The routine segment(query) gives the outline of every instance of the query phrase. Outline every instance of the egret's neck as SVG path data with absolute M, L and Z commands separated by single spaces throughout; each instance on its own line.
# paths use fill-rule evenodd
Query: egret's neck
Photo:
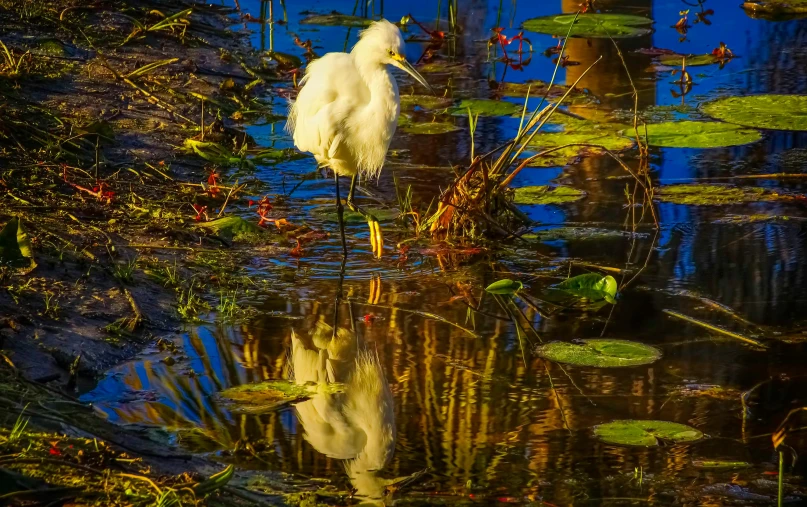
M 397 119 L 399 109 L 397 84 L 390 71 L 387 65 L 371 58 L 364 58 L 359 54 L 354 56 L 359 73 L 366 84 L 370 94 L 370 104 L 376 107 L 376 111 L 382 110 L 379 106 L 383 106 L 383 110 L 385 112 L 388 119 Z

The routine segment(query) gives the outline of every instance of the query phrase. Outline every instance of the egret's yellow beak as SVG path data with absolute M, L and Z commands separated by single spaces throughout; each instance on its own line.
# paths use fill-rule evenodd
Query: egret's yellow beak
M 435 91 L 420 73 L 406 60 L 404 56 L 398 54 L 392 55 L 392 64 L 397 67 L 406 72 L 427 89 L 432 94 L 436 95 Z

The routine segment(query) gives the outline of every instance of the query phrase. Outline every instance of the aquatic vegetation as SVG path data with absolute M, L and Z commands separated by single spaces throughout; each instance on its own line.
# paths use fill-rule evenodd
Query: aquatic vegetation
M 787 199 L 787 196 L 783 196 L 769 190 L 759 187 L 744 187 L 725 185 L 695 184 L 665 185 L 657 189 L 655 195 L 658 200 L 675 204 L 696 205 L 726 205 L 782 199 Z
M 239 216 L 235 215 L 231 215 L 209 221 L 196 223 L 195 226 L 209 230 L 214 234 L 228 241 L 238 240 L 239 236 L 248 236 L 252 234 L 264 235 L 267 232 L 256 223 L 246 220 Z
M 700 431 L 687 425 L 672 422 L 655 420 L 618 420 L 596 426 L 593 429 L 594 436 L 605 443 L 619 445 L 651 447 L 658 446 L 663 442 L 669 442 L 675 444 L 695 442 L 703 438 L 704 434 Z
M 596 273 L 587 273 L 573 277 L 569 278 L 558 284 L 552 286 L 551 290 L 562 292 L 578 298 L 593 302 L 604 300 L 614 305 L 618 289 L 618 282 L 610 275 L 603 276 Z
M 293 381 L 285 380 L 271 380 L 252 384 L 245 384 L 226 389 L 218 393 L 217 397 L 230 404 L 233 411 L 241 413 L 258 414 L 269 412 L 287 404 L 306 400 L 317 394 L 334 394 L 343 392 L 344 388 L 342 384 L 333 382 L 318 384 L 298 384 Z
M 802 15 L 807 15 L 807 0 L 750 0 L 742 3 L 741 6 L 751 16 L 767 17 L 777 19 L 795 17 L 799 17 Z
M 740 127 L 733 124 L 717 122 L 677 121 L 664 123 L 646 124 L 646 140 L 649 145 L 665 147 L 694 148 L 714 148 L 741 145 L 751 143 L 761 139 L 762 135 L 759 131 Z M 632 129 L 623 130 L 623 135 L 629 136 L 633 135 Z
M 735 470 L 749 468 L 753 465 L 744 461 L 713 460 L 693 460 L 692 465 L 696 468 L 706 470 Z
M 451 105 L 452 101 L 450 98 L 431 95 L 422 95 L 400 94 L 400 104 L 402 110 L 410 110 L 417 107 L 428 110 L 444 109 Z
M 492 283 L 486 287 L 485 291 L 492 294 L 507 295 L 513 295 L 522 289 L 523 285 L 520 281 L 516 281 L 508 279 L 503 279 Z
M 542 185 L 538 186 L 520 187 L 515 189 L 513 204 L 528 205 L 536 205 L 559 204 L 576 201 L 586 197 L 586 192 L 566 186 L 555 186 Z
M 685 59 L 687 66 L 705 66 L 719 63 L 720 58 L 713 54 L 709 53 L 709 54 L 690 55 L 672 54 L 666 54 L 658 56 L 658 62 L 663 65 L 668 66 L 680 66 Z
M 557 341 L 538 346 L 535 351 L 538 356 L 551 361 L 578 366 L 586 366 L 606 368 L 627 367 L 650 364 L 661 358 L 661 351 L 654 347 L 633 341 L 608 339 L 588 339 L 573 343 Z
M 310 14 L 302 19 L 299 23 L 306 25 L 337 26 L 356 27 L 367 27 L 373 20 L 367 18 L 333 12 L 329 14 Z
M 794 130 L 803 131 L 807 130 L 807 96 L 799 95 L 753 95 L 741 97 L 727 97 L 714 100 L 701 105 L 701 110 L 711 117 L 731 123 L 756 128 L 779 130 Z
M 434 135 L 455 132 L 462 129 L 450 121 L 416 121 L 404 113 L 399 116 L 398 124 L 401 131 L 409 134 L 422 135 Z
M 625 14 L 601 13 L 583 13 L 578 16 L 575 23 L 576 15 L 572 14 L 553 15 L 535 18 L 526 21 L 521 25 L 525 30 L 559 36 L 567 35 L 574 37 L 599 38 L 618 38 L 637 37 L 651 32 L 650 26 L 654 20 L 640 16 Z
M 513 116 L 521 113 L 523 106 L 512 102 L 498 100 L 482 99 L 464 99 L 458 104 L 447 109 L 452 115 L 467 116 L 470 110 L 471 114 L 483 116 Z

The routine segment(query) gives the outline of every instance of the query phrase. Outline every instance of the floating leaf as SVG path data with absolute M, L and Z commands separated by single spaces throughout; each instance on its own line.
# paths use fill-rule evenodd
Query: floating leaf
M 233 215 L 206 222 L 195 223 L 195 225 L 212 231 L 215 234 L 225 239 L 230 240 L 239 235 L 254 233 L 263 233 L 266 231 L 255 223 L 246 220 L 237 215 Z
M 300 20 L 300 24 L 327 26 L 367 27 L 374 21 L 371 19 L 365 18 L 333 12 L 329 14 L 312 14 Z
M 759 131 L 727 123 L 717 122 L 683 121 L 676 121 L 646 125 L 647 131 L 647 143 L 654 146 L 689 148 L 714 148 L 741 145 L 757 141 L 762 137 Z M 623 131 L 624 136 L 635 136 L 632 128 Z
M 219 392 L 217 396 L 230 405 L 232 410 L 241 413 L 258 414 L 268 412 L 291 403 L 307 399 L 318 393 L 338 393 L 344 390 L 343 384 L 329 383 L 299 385 L 292 381 L 284 380 L 272 380 L 251 384 L 247 384 L 234 387 Z
M 694 460 L 692 463 L 694 467 L 701 469 L 722 470 L 731 470 L 736 469 L 749 468 L 752 466 L 750 463 L 742 461 L 707 460 Z
M 510 102 L 485 99 L 465 99 L 455 106 L 448 109 L 451 114 L 461 116 L 467 116 L 469 108 L 472 114 L 483 116 L 507 116 L 520 115 L 524 106 Z
M 577 129 L 568 129 L 562 132 L 541 132 L 530 141 L 530 146 L 539 151 L 571 144 L 584 144 L 600 146 L 612 152 L 618 152 L 630 148 L 634 145 L 634 139 L 621 135 L 619 130 L 607 128 L 591 128 L 585 127 Z M 550 153 L 547 157 L 539 157 L 532 166 L 541 166 L 548 160 L 556 166 L 558 161 L 573 161 L 576 157 L 591 154 L 599 154 L 603 153 L 602 149 L 594 147 L 578 146 L 569 146 Z
M 807 130 L 807 95 L 754 95 L 742 97 L 728 97 L 711 101 L 701 106 L 702 111 L 711 117 L 728 122 L 751 127 L 778 130 Z
M 0 264 L 8 265 L 19 269 L 30 270 L 36 267 L 33 256 L 33 250 L 30 239 L 19 218 L 14 217 L 6 224 L 0 233 Z
M 485 290 L 490 293 L 495 294 L 510 295 L 514 294 L 523 288 L 523 284 L 521 282 L 508 279 L 504 279 L 491 283 Z
M 739 187 L 724 185 L 700 184 L 682 184 L 676 185 L 663 186 L 655 190 L 655 197 L 663 202 L 691 205 L 722 205 L 789 199 L 789 196 L 781 195 L 760 187 Z
M 524 205 L 535 205 L 558 204 L 576 201 L 586 196 L 585 192 L 571 187 L 563 186 L 559 186 L 551 187 L 547 185 L 542 185 L 538 186 L 531 186 L 516 188 L 515 191 L 514 203 Z
M 653 20 L 640 16 L 624 14 L 600 13 L 585 13 L 579 15 L 577 22 L 570 32 L 570 36 L 593 38 L 623 38 L 640 36 L 650 33 Z M 565 36 L 569 30 L 569 25 L 574 22 L 575 14 L 563 14 L 535 18 L 525 21 L 522 26 L 525 30 L 559 36 Z
M 704 436 L 702 432 L 689 426 L 672 422 L 652 420 L 618 420 L 593 427 L 594 436 L 606 443 L 621 445 L 642 446 L 649 447 L 659 445 L 660 441 L 667 441 L 675 443 L 687 443 L 699 440 Z
M 596 273 L 586 273 L 568 279 L 551 287 L 554 289 L 562 291 L 580 298 L 584 298 L 592 301 L 605 300 L 610 303 L 614 303 L 618 288 L 618 284 L 612 276 L 608 275 L 604 277 Z
M 511 97 L 527 97 L 527 92 L 531 98 L 542 97 L 546 94 L 548 83 L 538 80 L 529 80 L 522 83 L 517 83 L 505 82 L 493 84 L 495 93 L 502 96 Z M 575 104 L 581 104 L 592 101 L 593 97 L 589 94 L 583 91 L 574 89 L 567 97 L 564 101 L 564 105 Z M 554 84 L 550 90 L 548 98 L 556 98 L 562 96 L 570 87 Z
M 411 117 L 402 114 L 399 117 L 398 123 L 401 131 L 411 134 L 418 134 L 429 135 L 449 133 L 461 130 L 457 125 L 447 121 L 426 121 L 420 122 L 414 121 Z
M 410 110 L 419 107 L 430 110 L 446 108 L 451 105 L 452 101 L 450 98 L 428 95 L 401 95 L 400 100 L 401 108 L 405 110 Z
M 686 67 L 697 66 L 702 66 L 711 65 L 719 62 L 720 60 L 712 54 L 701 54 L 697 55 L 690 55 L 686 56 Z M 663 65 L 670 66 L 681 66 L 685 55 L 675 54 L 666 54 L 658 56 L 658 62 Z
M 557 240 L 570 241 L 600 240 L 627 237 L 647 237 L 647 234 L 639 233 L 633 233 L 620 230 L 589 227 L 555 227 L 553 228 L 540 230 L 535 232 L 522 235 L 521 239 L 544 241 L 559 241 Z
M 443 60 L 435 60 L 421 65 L 417 67 L 417 70 L 422 73 L 442 73 L 463 72 L 467 70 L 467 66 L 465 64 Z
M 602 339 L 589 339 L 580 344 L 556 341 L 537 347 L 536 352 L 540 357 L 556 362 L 580 366 L 587 366 L 608 368 L 613 367 L 626 367 L 650 364 L 660 359 L 662 354 L 657 348 L 637 342 L 624 340 Z
M 807 0 L 754 0 L 741 3 L 741 7 L 747 11 L 752 17 L 775 18 L 785 18 L 807 14 Z

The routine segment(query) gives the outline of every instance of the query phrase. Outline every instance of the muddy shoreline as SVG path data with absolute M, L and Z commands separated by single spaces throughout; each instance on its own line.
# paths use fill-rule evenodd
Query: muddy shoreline
M 17 66 L 5 65 L 0 73 L 0 196 L 0 223 L 19 222 L 18 240 L 24 237 L 32 253 L 3 266 L 0 278 L 0 337 L 4 425 L 10 429 L 28 404 L 37 404 L 39 410 L 28 409 L 29 425 L 58 438 L 100 438 L 135 457 L 141 473 L 209 475 L 221 470 L 221 465 L 165 448 L 140 429 L 115 427 L 75 400 L 77 388 L 91 386 L 102 373 L 150 346 L 170 348 L 184 325 L 215 309 L 215 303 L 245 283 L 237 266 L 252 254 L 288 248 L 277 234 L 252 226 L 247 232 L 198 228 L 196 218 L 203 214 L 213 220 L 237 200 L 263 193 L 260 184 L 245 176 L 234 181 L 220 171 L 217 156 L 241 157 L 241 167 L 249 166 L 255 144 L 238 126 L 245 118 L 280 118 L 255 96 L 278 75 L 251 50 L 246 34 L 230 31 L 236 12 L 229 8 L 177 1 L 134 1 L 84 5 L 68 2 L 0 1 L 0 37 Z M 53 472 L 45 481 L 56 486 L 69 474 Z M 241 308 L 229 308 L 229 319 L 243 318 Z M 272 152 L 279 160 L 288 154 Z

